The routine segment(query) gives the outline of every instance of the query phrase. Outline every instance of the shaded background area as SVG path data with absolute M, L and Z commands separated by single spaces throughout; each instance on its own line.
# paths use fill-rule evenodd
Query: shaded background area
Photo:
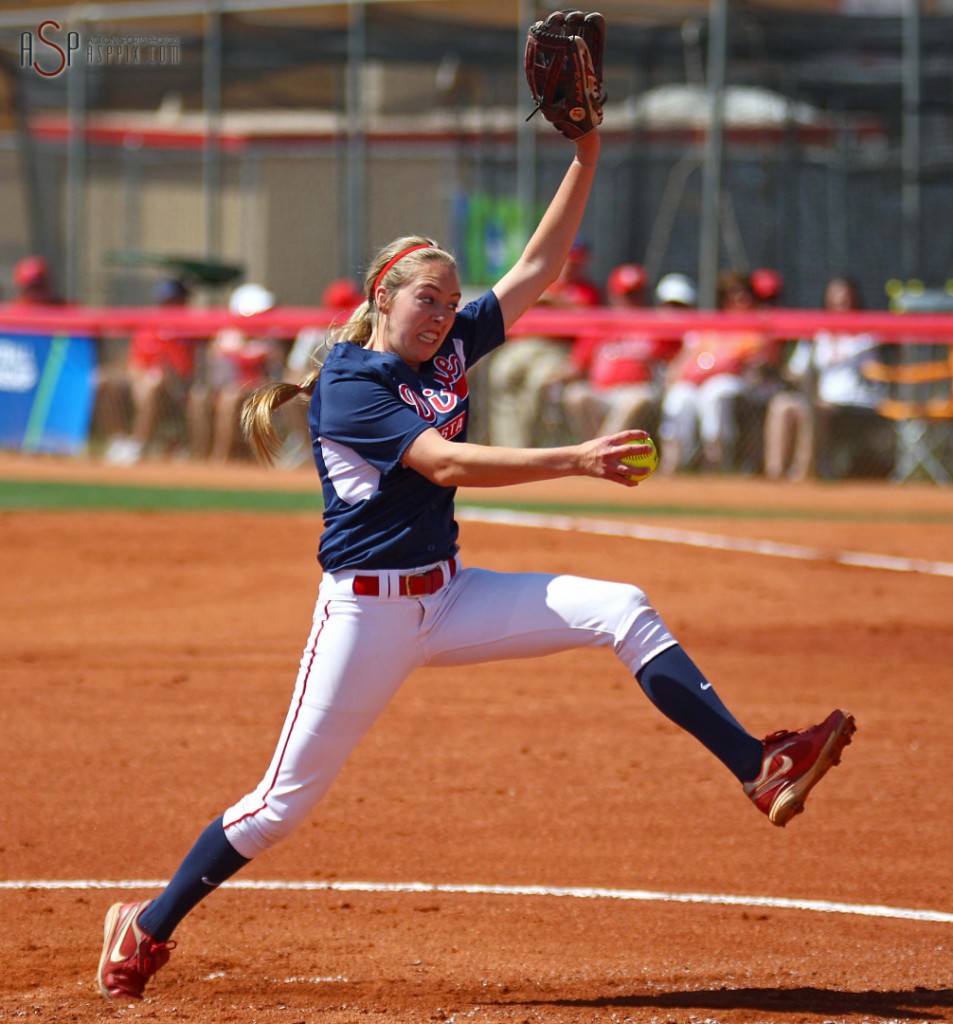
M 438 236 L 460 253 L 469 284 L 489 282 L 518 246 L 566 163 L 567 145 L 549 126 L 523 121 L 530 106 L 520 66 L 526 24 L 545 11 L 528 3 L 402 3 L 266 5 L 250 2 L 156 4 L 115 1 L 94 8 L 23 3 L 0 13 L 5 136 L 0 141 L 4 197 L 13 214 L 0 228 L 0 265 L 11 265 L 24 248 L 49 254 L 67 295 L 90 302 L 142 302 L 148 293 L 142 278 L 108 259 L 117 250 L 179 251 L 234 260 L 290 303 L 312 302 L 324 281 L 356 273 L 372 247 L 410 227 Z M 817 306 L 824 282 L 836 272 L 856 275 L 873 306 L 884 305 L 887 280 L 917 278 L 941 289 L 950 273 L 952 239 L 934 226 L 950 222 L 953 82 L 948 69 L 953 20 L 944 4 L 683 3 L 660 5 L 614 1 L 600 7 L 608 18 L 606 156 L 586 226 L 599 276 L 621 261 L 644 262 L 654 278 L 673 270 L 693 273 L 705 287 L 719 267 L 775 267 L 785 275 L 788 305 Z M 83 44 L 72 66 L 48 78 L 23 65 L 22 35 L 48 14 L 62 16 L 60 42 L 73 30 Z M 114 62 L 88 45 L 155 32 L 174 40 L 164 58 L 138 65 Z M 33 57 L 49 69 L 57 54 L 34 39 Z

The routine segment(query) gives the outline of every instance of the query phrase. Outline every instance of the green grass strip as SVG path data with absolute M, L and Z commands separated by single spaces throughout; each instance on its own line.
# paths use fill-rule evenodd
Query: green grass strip
M 259 513 L 320 513 L 324 504 L 319 489 L 300 491 L 274 490 L 229 490 L 73 482 L 0 480 L 0 510 L 44 510 L 211 511 L 241 511 Z M 602 516 L 636 518 L 709 518 L 816 521 L 953 523 L 953 513 L 868 511 L 863 509 L 833 510 L 655 504 L 633 501 L 631 505 L 545 502 L 499 502 L 499 496 L 489 491 L 486 500 L 461 502 L 461 507 L 503 507 L 522 512 L 583 517 Z
M 0 510 L 39 510 L 212 511 L 220 510 L 271 513 L 320 512 L 323 506 L 320 492 L 301 492 L 152 487 L 88 483 L 37 481 L 0 481 Z

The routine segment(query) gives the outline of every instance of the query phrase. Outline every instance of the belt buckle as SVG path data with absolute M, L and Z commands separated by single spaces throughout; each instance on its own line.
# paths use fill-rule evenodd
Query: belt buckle
M 413 597 L 426 595 L 431 592 L 426 587 L 426 579 L 431 576 L 433 570 L 426 570 L 415 573 L 408 574 L 403 577 L 406 582 L 406 588 L 407 596 Z M 415 580 L 422 580 L 422 588 L 419 593 L 416 593 L 413 586 Z

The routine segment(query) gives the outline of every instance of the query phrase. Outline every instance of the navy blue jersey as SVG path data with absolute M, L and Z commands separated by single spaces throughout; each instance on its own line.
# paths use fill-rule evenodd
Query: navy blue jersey
M 453 557 L 457 551 L 458 528 L 454 518 L 454 488 L 439 486 L 399 462 L 409 446 L 423 431 L 433 426 L 448 440 L 466 441 L 469 399 L 465 370 L 504 341 L 505 331 L 498 302 L 491 290 L 459 311 L 450 332 L 436 354 L 416 371 L 394 354 L 368 350 L 344 341 L 333 346 L 325 362 L 311 401 L 309 419 L 314 455 L 323 488 L 325 526 L 318 557 L 323 568 L 330 572 L 350 568 L 383 569 L 413 568 Z

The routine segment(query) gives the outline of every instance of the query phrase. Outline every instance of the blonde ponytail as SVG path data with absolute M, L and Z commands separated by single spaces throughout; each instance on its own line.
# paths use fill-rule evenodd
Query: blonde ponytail
M 287 382 L 274 382 L 260 386 L 252 391 L 244 401 L 240 415 L 242 433 L 256 458 L 264 464 L 273 465 L 282 443 L 275 428 L 273 417 L 274 411 L 300 396 L 310 397 L 313 393 L 319 374 L 318 368 L 299 384 Z

